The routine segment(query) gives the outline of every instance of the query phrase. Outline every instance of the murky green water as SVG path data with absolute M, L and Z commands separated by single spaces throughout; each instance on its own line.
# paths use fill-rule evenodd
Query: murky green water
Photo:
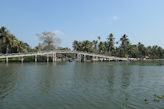
M 21 63 L 0 64 L 0 109 L 164 109 L 164 99 L 161 99 L 160 102 L 154 102 L 154 94 L 164 95 L 164 63 L 81 63 L 75 62 L 69 63 L 57 63 L 56 64 L 50 63 L 29 63 L 19 64 Z M 145 105 L 144 98 L 145 97 L 148 99 L 150 103 Z

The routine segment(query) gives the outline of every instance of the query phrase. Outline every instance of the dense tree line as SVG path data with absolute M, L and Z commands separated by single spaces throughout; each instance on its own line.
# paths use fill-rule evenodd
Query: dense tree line
M 156 45 L 152 46 L 150 46 L 146 47 L 145 45 L 140 42 L 137 44 L 132 44 L 128 38 L 129 37 L 125 34 L 121 37 L 119 41 L 115 41 L 113 34 L 109 34 L 106 41 L 101 41 L 101 37 L 99 35 L 98 40 L 88 41 L 90 40 L 79 41 L 75 40 L 73 43 L 73 49 L 77 51 L 90 52 L 104 54 L 112 56 L 124 57 L 135 58 L 143 58 L 148 57 L 152 59 L 159 59 L 164 58 L 164 49 L 161 47 Z
M 142 58 L 147 57 L 156 59 L 159 58 L 159 59 L 164 58 L 164 49 L 161 47 L 156 45 L 147 47 L 143 44 L 140 42 L 137 44 L 132 44 L 128 38 L 129 37 L 125 34 L 121 37 L 119 41 L 115 41 L 113 34 L 109 34 L 109 35 L 106 40 L 107 41 L 101 41 L 101 37 L 99 36 L 97 40 L 89 41 L 90 40 L 79 41 L 75 40 L 73 43 L 73 49 L 77 51 L 90 52 L 108 55 L 113 56 L 123 57 L 136 58 Z M 17 39 L 14 35 L 9 32 L 5 27 L 1 27 L 0 30 L 0 53 L 22 53 L 36 51 L 51 50 L 58 49 L 56 48 L 63 50 L 69 50 L 69 48 L 64 48 L 58 47 L 61 41 L 60 38 L 56 37 L 54 33 L 50 32 L 44 32 L 40 34 L 37 34 L 37 35 L 42 42 L 40 43 L 33 49 L 26 43 Z
M 17 39 L 14 35 L 9 32 L 5 27 L 1 27 L 0 30 L 0 53 L 6 53 L 4 54 L 9 53 L 21 53 L 28 52 L 32 50 L 30 46 L 26 43 Z
M 17 39 L 16 37 L 7 30 L 7 28 L 2 26 L 0 29 L 0 53 L 6 54 L 9 53 L 21 53 L 32 52 L 48 50 L 53 50 L 58 48 L 61 49 L 69 49 L 67 48 L 63 48 L 57 46 L 61 43 L 61 42 L 60 38 L 56 37 L 56 34 L 52 32 L 43 32 L 40 34 L 36 34 L 41 42 L 33 49 L 26 43 Z

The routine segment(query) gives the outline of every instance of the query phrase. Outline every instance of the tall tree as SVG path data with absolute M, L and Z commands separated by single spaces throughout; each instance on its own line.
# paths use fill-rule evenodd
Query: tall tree
M 99 53 L 103 53 L 105 49 L 105 48 L 104 44 L 101 40 L 98 47 L 99 47 Z
M 138 47 L 139 57 L 145 57 L 146 55 L 146 49 L 144 45 L 143 45 L 140 41 L 137 46 Z
M 76 51 L 80 50 L 79 49 L 79 43 L 76 39 L 73 43 L 73 49 Z
M 97 40 L 93 40 L 92 43 L 93 47 L 93 51 L 96 52 L 97 52 L 97 50 L 98 44 L 97 46 L 98 42 Z
M 101 37 L 101 36 L 96 37 L 98 38 L 98 39 L 100 43 Z
M 0 43 L 1 47 L 0 45 L 1 49 L 1 52 L 4 53 L 8 53 L 9 41 L 10 41 L 9 36 L 9 31 L 5 28 L 7 27 L 2 26 L 0 29 Z
M 128 54 L 130 58 L 137 58 L 138 56 L 138 50 L 137 45 L 130 45 L 128 50 Z
M 115 39 L 112 33 L 108 36 L 107 41 L 107 51 L 111 53 L 112 56 L 112 52 L 114 51 L 114 39 Z
M 158 47 L 157 50 L 158 58 L 160 58 L 160 59 L 164 57 L 164 50 L 160 47 Z
M 92 42 L 91 42 L 87 40 L 86 40 L 82 42 L 83 51 L 90 52 L 92 51 Z
M 40 41 L 42 41 L 43 46 L 44 44 L 44 49 L 47 50 L 52 50 L 56 49 L 61 42 L 60 38 L 56 37 L 55 33 L 51 32 L 42 32 L 41 34 L 37 34 L 38 38 L 39 36 Z
M 130 44 L 130 42 L 127 35 L 125 33 L 120 39 L 121 43 L 120 48 L 120 56 L 123 57 L 128 57 L 128 51 Z

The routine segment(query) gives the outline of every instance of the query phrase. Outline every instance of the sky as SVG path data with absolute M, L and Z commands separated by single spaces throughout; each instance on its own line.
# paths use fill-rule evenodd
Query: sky
M 164 0 L 0 0 L 0 26 L 5 26 L 13 34 L 19 39 L 29 43 L 30 46 L 35 47 L 39 42 L 38 38 L 35 34 L 40 33 L 47 31 L 55 32 L 57 37 L 61 38 L 62 41 L 61 46 L 64 47 L 72 47 L 72 42 L 75 40 L 81 41 L 84 40 L 96 40 L 99 35 L 102 39 L 104 41 L 110 33 L 113 33 L 116 41 L 120 39 L 123 34 L 126 34 L 132 43 L 136 44 L 139 42 L 141 42 L 147 46 L 150 45 L 158 45 L 164 47 Z

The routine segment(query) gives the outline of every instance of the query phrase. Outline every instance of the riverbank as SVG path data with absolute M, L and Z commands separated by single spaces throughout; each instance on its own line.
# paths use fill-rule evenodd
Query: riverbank
M 36 61 L 34 56 L 28 56 L 30 57 L 25 57 L 24 56 L 23 61 L 22 60 L 22 58 L 20 57 L 16 57 L 10 58 L 9 57 L 8 62 L 31 62 L 35 62 Z M 160 61 L 164 61 L 164 59 L 149 59 L 133 58 L 124 58 L 126 59 L 125 62 L 147 62 Z M 90 59 L 86 59 L 85 62 L 121 62 L 118 60 L 119 61 L 115 60 L 103 59 L 89 58 Z M 56 62 L 63 62 L 67 61 L 71 62 L 74 61 L 79 61 L 78 59 L 74 57 L 75 58 L 65 57 L 57 57 L 56 60 Z M 53 62 L 53 57 L 48 57 L 47 59 L 47 56 L 37 56 L 37 62 Z M 6 62 L 6 59 L 4 58 L 2 59 L 0 59 L 0 62 Z M 80 62 L 84 62 L 84 59 L 81 59 Z

